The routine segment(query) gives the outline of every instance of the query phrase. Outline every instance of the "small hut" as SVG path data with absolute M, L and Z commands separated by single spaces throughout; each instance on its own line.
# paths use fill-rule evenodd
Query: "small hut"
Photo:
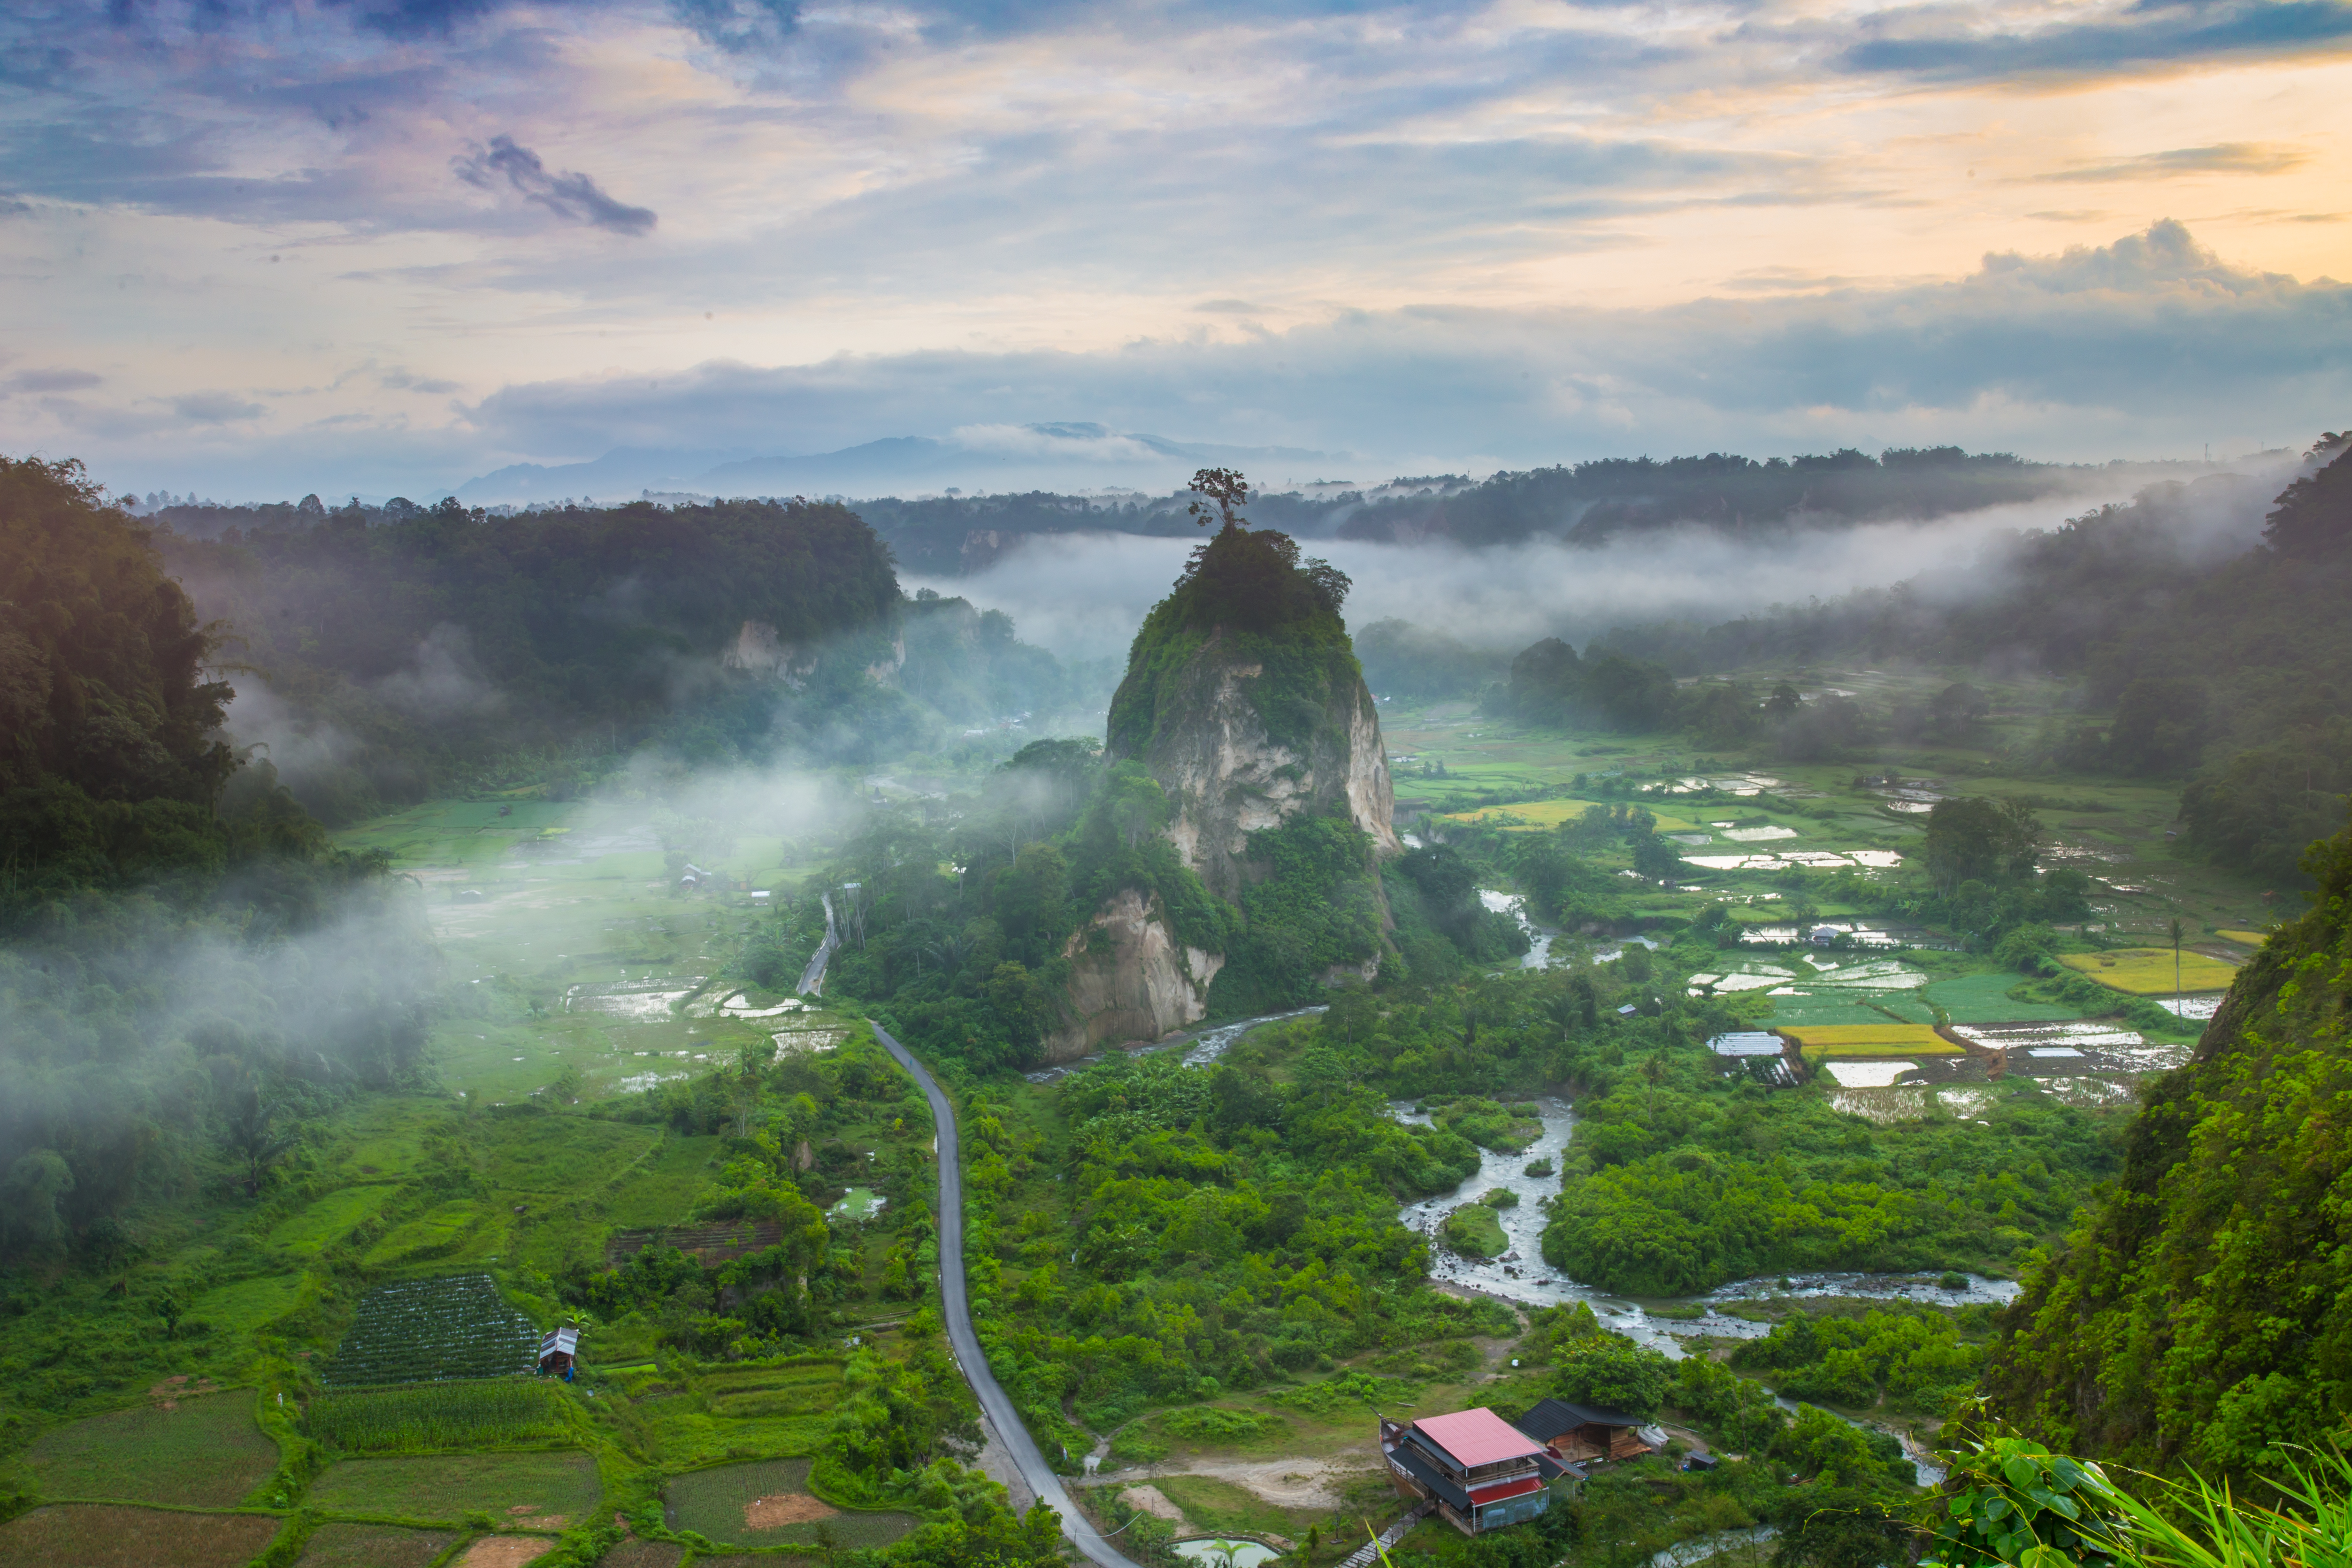
M 1517 1427 L 1562 1462 L 1582 1465 L 1644 1458 L 1664 1445 L 1662 1440 L 1652 1442 L 1637 1416 L 1547 1397 L 1519 1420 Z
M 539 1374 L 559 1375 L 567 1382 L 572 1379 L 577 1361 L 576 1353 L 580 1332 L 576 1326 L 567 1325 L 551 1331 L 543 1336 L 538 1357 Z

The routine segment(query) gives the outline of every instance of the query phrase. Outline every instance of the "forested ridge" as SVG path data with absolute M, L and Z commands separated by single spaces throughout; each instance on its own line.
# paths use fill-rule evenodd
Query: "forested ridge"
M 2220 862 L 2292 883 L 2304 846 L 2335 828 L 2352 781 L 2352 626 L 2340 609 L 2352 595 L 2352 437 L 2328 433 L 2312 449 L 2305 473 L 2276 496 L 2253 548 L 2217 555 L 2210 518 L 2259 508 L 2259 486 L 2236 475 L 2161 485 L 2048 530 L 2028 530 L 1994 554 L 1999 592 L 1921 578 L 1805 606 L 1782 606 L 1710 627 L 1651 623 L 1613 627 L 1580 650 L 1555 637 L 1525 648 L 1485 696 L 1488 710 L 1533 723 L 1634 732 L 1680 731 L 1710 748 L 1767 743 L 1785 760 L 1863 759 L 1882 741 L 1965 740 L 1988 710 L 1985 693 L 1961 679 L 1930 700 L 1875 709 L 1834 692 L 1806 696 L 1784 683 L 1766 691 L 1739 674 L 1754 666 L 1786 669 L 1828 661 L 2057 677 L 2074 685 L 2078 712 L 2051 716 L 2002 758 L 2016 772 L 2182 779 L 2181 829 L 2189 848 Z M 1403 626 L 1385 633 L 1404 689 L 1466 690 L 1476 667 L 1431 634 Z
M 201 606 L 228 627 L 226 649 L 250 688 L 239 725 L 266 731 L 307 804 L 334 823 L 506 770 L 544 777 L 562 792 L 648 741 L 696 762 L 770 757 L 779 749 L 866 755 L 919 731 L 923 716 L 866 672 L 895 665 L 898 589 L 888 551 L 854 515 L 838 506 L 742 502 L 677 509 L 649 505 L 495 516 L 458 506 L 322 508 L 312 497 L 300 505 L 210 519 L 209 537 L 159 535 L 165 563 Z
M 1461 475 L 1403 476 L 1359 486 L 1320 482 L 1310 491 L 1261 493 L 1254 503 L 1259 524 L 1301 538 L 1337 538 L 1382 543 L 1442 538 L 1469 548 L 1543 538 L 1596 545 L 1616 537 L 1685 525 L 1748 532 L 1925 517 L 2064 495 L 2100 479 L 2102 469 L 2025 461 L 2007 454 L 1972 454 L 1948 447 L 1888 449 L 1874 456 L 1853 449 L 1759 460 L 1724 452 L 1671 457 L 1605 458 L 1491 475 L 1478 481 Z M 855 504 L 911 571 L 950 576 L 982 569 L 1022 537 L 1097 531 L 1177 538 L 1192 532 L 1184 496 L 1113 499 L 1033 491 L 1022 494 L 870 498 Z
M 2116 1187 L 2091 1203 L 2064 1242 L 2026 1274 L 2024 1292 L 2005 1316 L 1985 1375 L 1990 1409 L 2060 1448 L 2165 1471 L 2193 1466 L 2211 1477 L 2276 1471 L 2352 1418 L 2352 827 L 2310 848 L 2306 863 L 2319 888 L 2312 909 L 2275 936 L 2240 977 L 2189 1063 L 2153 1084 L 2127 1135 Z
M 422 1066 L 424 1007 L 438 976 L 423 925 L 388 886 L 382 860 L 337 852 L 261 759 L 239 758 L 217 731 L 232 688 L 208 670 L 221 630 L 201 622 L 164 568 L 150 530 L 107 504 L 74 464 L 0 460 L 0 596 L 12 612 L 0 626 L 0 695 L 7 719 L 0 791 L 7 849 L 0 866 L 0 1250 L 52 1249 L 72 1236 L 102 1251 L 119 1242 L 113 1217 L 135 1201 L 229 1179 L 255 1185 L 291 1145 L 296 1112 L 356 1088 L 410 1081 Z

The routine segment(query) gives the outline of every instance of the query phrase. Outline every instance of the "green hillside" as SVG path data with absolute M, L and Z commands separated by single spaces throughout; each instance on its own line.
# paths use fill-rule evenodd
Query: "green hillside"
M 2209 1475 L 2277 1469 L 2293 1446 L 2316 1443 L 2352 1416 L 2352 828 L 2310 849 L 2304 866 L 2320 885 L 2313 909 L 2273 937 L 2242 974 L 2189 1064 L 2158 1081 L 2128 1138 L 2123 1176 L 2055 1253 L 2031 1273 L 1988 1365 L 1985 1387 L 1994 1410 L 2061 1449 L 2161 1470 L 2192 1467 Z

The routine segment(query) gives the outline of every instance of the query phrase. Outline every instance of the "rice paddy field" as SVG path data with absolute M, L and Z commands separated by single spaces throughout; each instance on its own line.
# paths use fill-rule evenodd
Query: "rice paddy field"
M 1961 1055 L 1962 1048 L 1944 1039 L 1928 1026 L 1884 1023 L 1868 1024 L 1777 1026 L 1778 1031 L 1797 1042 L 1807 1060 Z
M 686 1078 L 764 1034 L 761 1019 L 686 1014 L 741 925 L 756 917 L 751 891 L 787 893 L 813 869 L 767 800 L 746 798 L 741 828 L 697 853 L 696 862 L 731 883 L 724 893 L 684 893 L 670 870 L 652 807 L 640 803 L 552 802 L 522 798 L 432 801 L 336 834 L 337 844 L 354 851 L 382 850 L 425 887 L 428 915 L 463 1002 L 435 1026 L 436 1063 L 451 1089 L 472 1091 L 491 1103 L 525 1099 L 572 1067 L 592 1096 Z M 795 1029 L 848 1029 L 853 1023 L 817 1009 L 791 1020 Z
M 2234 981 L 2237 966 L 2200 953 L 2184 950 L 2177 956 L 2169 947 L 2114 950 L 2101 953 L 2064 955 L 2060 961 L 2104 986 L 2137 997 L 2225 989 Z
M 2029 800 L 2050 835 L 2043 863 L 2075 866 L 2094 878 L 2093 917 L 2103 929 L 2152 942 L 2180 916 L 2197 941 L 2207 933 L 2258 942 L 2277 915 L 2263 884 L 2188 856 L 2178 848 L 2178 783 L 2008 773 L 2004 760 L 2012 750 L 2030 748 L 2040 725 L 2071 698 L 2057 683 L 2025 679 L 1985 685 L 1995 712 L 1967 744 L 1879 742 L 1865 758 L 1809 764 L 1766 758 L 1763 747 L 1737 747 L 1711 758 L 1687 737 L 1563 734 L 1481 714 L 1472 701 L 1381 703 L 1401 823 L 1421 810 L 1469 819 L 1484 810 L 1525 818 L 1575 814 L 1603 779 L 1624 778 L 1629 792 L 1601 798 L 1638 802 L 1660 816 L 1663 831 L 1708 834 L 1707 844 L 1678 844 L 1685 856 L 1706 860 L 1769 851 L 1790 864 L 1790 853 L 1916 855 L 1933 800 L 1959 793 Z M 1686 916 L 1717 897 L 1733 904 L 1743 920 L 1764 922 L 1789 904 L 1770 870 L 1702 868 L 1684 887 L 1642 900 L 1644 911 Z M 1833 666 L 1741 671 L 1760 691 L 1783 679 L 1807 693 L 1841 691 L 1878 707 L 1896 699 L 1923 704 L 1952 677 Z M 1731 841 L 1716 823 L 1750 824 L 1758 819 L 1792 831 L 1789 838 Z M 1695 779 L 1725 788 L 1704 800 L 1685 793 Z M 1902 784 L 1864 783 L 1861 776 L 1892 771 Z M 1832 921 L 1853 913 L 1825 904 L 1818 914 Z M 1758 797 L 1738 793 L 1767 779 L 1773 783 Z M 1484 794 L 1517 803 L 1488 804 L 1469 798 Z

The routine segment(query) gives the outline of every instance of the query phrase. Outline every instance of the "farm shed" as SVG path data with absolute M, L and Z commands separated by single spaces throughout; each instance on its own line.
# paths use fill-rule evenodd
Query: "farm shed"
M 1518 1423 L 1518 1429 L 1560 1460 L 1576 1464 L 1641 1458 L 1663 1446 L 1663 1438 L 1654 1442 L 1644 1432 L 1640 1417 L 1548 1397 L 1535 1406 Z
M 538 1370 L 542 1375 L 558 1375 L 570 1382 L 575 1366 L 579 1331 L 576 1326 L 566 1325 L 549 1332 L 541 1340 L 538 1360 Z

